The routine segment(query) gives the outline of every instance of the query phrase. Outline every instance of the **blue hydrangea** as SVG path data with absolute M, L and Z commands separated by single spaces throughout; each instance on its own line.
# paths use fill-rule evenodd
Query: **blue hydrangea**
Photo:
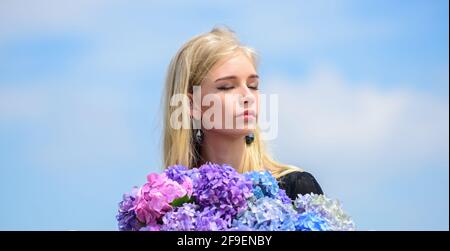
M 283 203 L 288 204 L 292 203 L 290 199 L 286 194 L 284 190 L 279 188 L 277 180 L 273 177 L 269 171 L 254 171 L 243 174 L 245 177 L 252 182 L 253 192 L 254 196 L 258 199 L 265 197 L 273 198 L 276 199 L 280 199 Z
M 297 221 L 295 227 L 296 231 L 328 231 L 332 230 L 331 227 L 326 220 L 315 213 L 308 213 L 304 212 L 304 213 L 298 215 Z
M 238 214 L 237 218 L 233 221 L 232 226 L 236 229 L 244 229 L 249 228 L 253 230 L 264 231 L 292 231 L 296 229 L 295 227 L 297 219 L 297 215 L 291 204 L 285 204 L 280 200 L 267 197 L 262 197 L 262 198 L 249 202 L 248 209 Z

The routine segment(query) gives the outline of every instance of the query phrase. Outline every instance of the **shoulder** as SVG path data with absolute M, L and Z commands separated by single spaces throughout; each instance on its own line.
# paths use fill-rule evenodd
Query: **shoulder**
M 324 194 L 321 187 L 315 178 L 311 173 L 304 171 L 294 171 L 278 178 L 280 188 L 284 189 L 289 197 L 294 200 L 298 194 L 302 195 L 311 193 L 318 194 Z

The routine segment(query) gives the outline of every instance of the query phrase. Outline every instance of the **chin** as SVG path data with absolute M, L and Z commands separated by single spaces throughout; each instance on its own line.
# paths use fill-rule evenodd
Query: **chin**
M 247 128 L 247 127 L 243 129 L 228 129 L 216 130 L 216 133 L 221 133 L 219 134 L 226 135 L 236 137 L 244 137 L 247 135 L 256 131 L 256 129 Z

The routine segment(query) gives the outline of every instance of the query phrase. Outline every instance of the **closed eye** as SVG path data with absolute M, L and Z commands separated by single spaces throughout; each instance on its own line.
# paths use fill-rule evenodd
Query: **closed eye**
M 229 85 L 225 85 L 223 86 L 217 87 L 217 89 L 222 90 L 229 90 L 234 88 L 234 86 Z
M 259 90 L 259 83 L 258 82 L 254 82 L 249 85 L 248 86 L 249 89 L 258 90 Z

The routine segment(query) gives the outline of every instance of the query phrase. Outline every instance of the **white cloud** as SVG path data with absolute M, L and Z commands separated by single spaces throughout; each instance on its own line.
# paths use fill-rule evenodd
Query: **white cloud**
M 58 30 L 83 26 L 87 26 L 92 20 L 92 16 L 107 2 L 99 0 L 87 1 L 89 0 L 71 1 L 45 0 L 38 1 L 12 0 L 0 1 L 0 29 L 2 32 L 2 36 L 12 33 L 20 32 L 25 30 L 30 31 L 37 30 L 37 31 L 57 29 Z
M 21 135 L 26 135 L 25 142 L 20 149 L 22 157 L 32 160 L 36 165 L 44 167 L 73 168 L 82 169 L 87 166 L 94 165 L 101 167 L 115 159 L 134 159 L 143 149 L 137 149 L 141 139 L 132 129 L 133 110 L 136 106 L 135 96 L 120 90 L 111 88 L 89 87 L 79 88 L 69 85 L 65 87 L 50 86 L 38 89 L 13 87 L 5 88 L 0 88 L 0 120 L 4 129 L 9 130 L 19 123 Z
M 267 86 L 266 93 L 279 93 L 280 104 L 279 138 L 273 142 L 275 146 L 274 150 L 281 159 L 297 163 L 307 162 L 318 163 L 325 166 L 336 165 L 338 161 L 346 165 L 350 171 L 361 170 L 361 164 L 367 164 L 367 168 L 374 168 L 374 163 L 385 164 L 386 169 L 391 167 L 386 162 L 404 163 L 398 166 L 398 172 L 405 169 L 425 167 L 426 161 L 435 158 L 448 158 L 449 115 L 448 96 L 444 98 L 405 89 L 382 90 L 369 83 L 357 85 L 347 82 L 335 72 L 329 69 L 320 69 L 305 79 L 289 79 L 273 76 L 266 80 Z M 383 172 L 383 166 L 378 166 L 379 170 Z M 281 148 L 289 150 L 281 152 Z

